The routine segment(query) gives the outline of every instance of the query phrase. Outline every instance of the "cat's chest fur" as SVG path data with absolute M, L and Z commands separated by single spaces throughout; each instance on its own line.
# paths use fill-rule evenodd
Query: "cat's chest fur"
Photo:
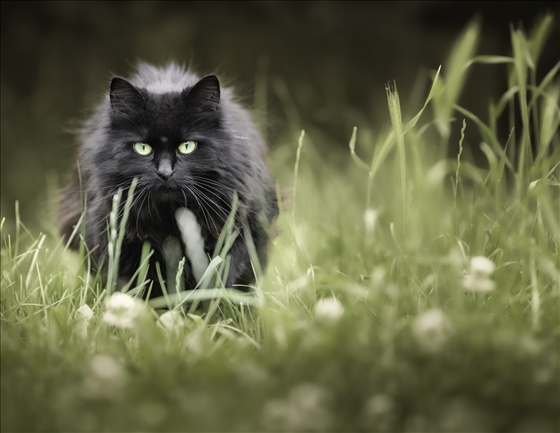
M 163 242 L 162 251 L 166 269 L 168 291 L 173 292 L 185 290 L 182 286 L 183 279 L 179 279 L 179 286 L 177 286 L 176 277 L 179 270 L 179 264 L 183 257 L 183 248 L 189 261 L 193 276 L 199 283 L 208 265 L 209 261 L 205 249 L 205 245 L 200 224 L 199 224 L 195 215 L 189 210 L 185 208 L 178 208 L 175 213 L 175 217 L 180 236 L 179 238 L 172 236 L 167 237 Z

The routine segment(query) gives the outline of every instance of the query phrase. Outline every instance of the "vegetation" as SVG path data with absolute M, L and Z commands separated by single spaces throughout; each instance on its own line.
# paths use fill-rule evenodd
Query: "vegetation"
M 559 431 L 560 271 L 559 182 L 560 62 L 537 82 L 538 57 L 554 24 L 550 16 L 543 18 L 529 35 L 512 28 L 512 56 L 476 55 L 478 25 L 471 24 L 456 43 L 448 62 L 434 72 L 428 95 L 417 116 L 403 120 L 396 83 L 386 85 L 390 124 L 384 132 L 361 126 L 353 131 L 348 151 L 321 154 L 321 133 L 300 131 L 295 110 L 286 98 L 286 109 L 293 120 L 271 157 L 278 180 L 281 208 L 266 274 L 260 275 L 252 298 L 220 289 L 181 296 L 204 297 L 205 309 L 176 307 L 172 298 L 144 301 L 134 297 L 142 280 L 142 268 L 126 294 L 113 291 L 112 276 L 108 283 L 91 273 L 87 254 L 69 251 L 52 229 L 38 235 L 27 230 L 23 222 L 2 220 L 1 318 L 2 322 L 1 383 L 2 431 L 540 431 Z M 509 88 L 498 101 L 489 102 L 489 113 L 472 113 L 457 105 L 467 72 L 476 64 L 505 70 Z M 226 270 L 227 232 L 207 275 L 213 278 Z M 466 143 L 479 135 L 483 164 L 468 156 Z M 115 254 L 118 258 L 118 225 L 115 219 Z M 457 125 L 461 129 L 458 143 L 452 142 Z M 458 145 L 459 152 L 449 159 L 449 151 Z M 158 309 L 171 304 L 170 312 Z

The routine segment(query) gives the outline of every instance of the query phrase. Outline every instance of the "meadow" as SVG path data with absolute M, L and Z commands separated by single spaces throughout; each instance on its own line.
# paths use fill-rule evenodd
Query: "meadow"
M 547 15 L 529 32 L 511 28 L 511 52 L 493 56 L 477 52 L 478 25 L 471 24 L 456 42 L 447 63 L 435 67 L 416 116 L 403 117 L 398 83 L 386 83 L 388 123 L 382 131 L 362 126 L 349 132 L 348 145 L 323 153 L 318 143 L 330 138 L 301 124 L 288 92 L 278 87 L 289 121 L 269 159 L 277 181 L 281 213 L 272 234 L 270 263 L 262 273 L 255 261 L 258 278 L 251 296 L 215 284 L 227 269 L 228 232 L 214 257 L 201 290 L 147 301 L 135 296 L 147 285 L 142 267 L 123 293 L 114 291 L 114 277 L 105 281 L 91 271 L 87 253 L 70 251 L 56 232 L 56 221 L 45 221 L 43 234 L 30 231 L 16 214 L 15 220 L 2 219 L 1 337 L 1 431 L 449 431 L 551 432 L 560 430 L 560 189 L 560 98 L 559 61 L 552 70 L 537 75 L 539 55 L 555 22 Z M 457 104 L 470 67 L 500 68 L 509 87 L 498 101 L 488 101 L 488 113 L 473 113 Z M 114 219 L 114 257 L 118 257 L 119 223 Z M 465 145 L 476 137 L 479 158 Z

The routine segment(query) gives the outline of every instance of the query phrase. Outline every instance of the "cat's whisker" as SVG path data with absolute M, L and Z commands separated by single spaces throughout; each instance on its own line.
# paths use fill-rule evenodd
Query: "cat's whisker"
M 220 201 L 225 205 L 224 207 L 220 206 L 220 205 L 205 194 L 204 195 L 209 201 L 222 211 L 223 215 L 229 215 L 229 212 L 226 212 L 227 209 L 231 210 L 232 202 L 231 200 L 227 200 L 228 196 L 224 195 L 222 191 L 210 188 L 206 185 L 199 183 L 195 185 L 198 190 L 200 189 L 206 192 Z M 236 213 L 236 218 L 241 222 L 239 218 Z
M 206 185 L 199 183 L 197 187 L 202 189 L 218 199 L 219 200 L 224 204 L 226 208 L 230 208 L 231 206 L 231 200 L 229 201 L 224 198 L 224 193 L 216 189 L 211 188 Z M 225 196 L 228 198 L 230 197 Z
M 136 220 L 136 233 L 138 237 L 139 235 L 139 219 L 142 209 L 143 206 L 146 199 L 146 198 L 150 195 L 145 193 L 146 189 L 145 189 L 141 192 L 143 192 L 143 198 L 136 213 L 137 213 Z
M 136 191 L 135 192 L 130 208 L 133 209 L 136 204 L 145 193 L 147 189 L 145 186 L 144 188 Z M 124 211 L 124 208 L 126 204 L 126 200 L 122 200 L 119 204 L 119 210 L 117 216 L 117 221 L 120 221 L 120 219 L 123 215 Z M 107 224 L 106 228 L 100 232 L 100 236 L 106 234 L 109 229 L 109 225 Z M 108 250 L 108 245 L 106 245 L 103 251 L 102 255 L 106 254 Z M 110 215 L 111 211 L 103 221 L 107 222 Z M 138 211 L 138 216 L 140 213 Z
M 217 228 L 216 223 L 208 211 L 203 205 L 200 201 L 195 192 L 187 186 L 186 188 L 190 196 L 192 196 L 198 205 L 198 209 L 199 208 L 206 223 L 206 227 L 210 230 L 210 221 L 214 227 L 215 233 L 219 233 L 218 226 Z M 187 196 L 185 190 L 181 190 L 183 197 L 185 201 L 185 208 L 189 209 Z
M 110 192 L 107 194 L 100 196 L 101 197 L 89 198 L 87 196 L 87 191 L 83 190 L 81 191 L 86 192 L 85 197 L 85 201 L 86 207 L 94 205 L 101 202 L 105 201 L 109 198 L 111 198 L 116 194 L 118 193 L 118 189 L 123 187 L 125 184 L 121 185 L 123 186 L 109 187 L 107 188 Z M 81 200 L 82 203 L 84 200 L 84 194 L 81 194 L 82 199 Z
M 187 189 L 192 197 L 196 200 L 203 216 L 204 217 L 208 228 L 210 228 L 210 222 L 208 221 L 212 221 L 212 223 L 216 232 L 216 234 L 219 234 L 219 231 L 213 218 L 212 219 L 208 212 L 198 198 L 196 192 L 191 189 L 192 188 L 187 187 Z M 187 201 L 185 196 L 185 205 Z
M 143 188 L 143 189 L 136 191 L 133 197 L 133 200 L 130 207 L 132 209 L 141 197 L 145 192 L 147 188 Z M 126 200 L 121 200 L 118 206 L 117 220 L 118 222 L 123 215 L 126 204 Z M 112 210 L 107 214 L 107 216 L 99 223 L 106 222 L 110 215 Z M 109 228 L 108 225 L 105 229 L 100 232 L 100 236 L 101 235 L 105 234 Z M 98 225 L 96 224 L 91 227 L 95 227 Z
M 116 185 L 104 186 L 96 188 L 77 188 L 73 189 L 69 188 L 66 190 L 69 192 L 78 192 L 82 193 L 87 192 L 94 192 L 113 189 L 116 190 L 119 188 L 125 187 L 130 185 L 130 181 L 125 181 L 121 183 Z
M 229 213 L 227 212 L 214 202 L 205 194 L 199 190 L 194 187 L 194 188 L 198 193 L 201 199 L 210 206 L 214 206 L 216 211 L 220 211 L 215 215 L 221 219 L 223 223 L 222 228 L 226 223 L 229 217 Z M 234 221 L 236 221 L 241 227 L 245 227 L 245 224 L 237 214 L 237 211 L 234 217 Z M 240 237 L 245 241 L 242 233 L 238 230 Z
M 210 184 L 214 184 L 221 189 L 225 189 L 229 190 L 233 192 L 238 191 L 226 185 L 226 184 L 222 183 L 204 176 L 194 174 L 194 175 L 189 176 L 193 179 L 197 181 L 203 181 L 206 183 Z
M 221 211 L 222 215 L 225 215 L 226 213 L 218 204 L 214 202 L 202 191 L 200 189 L 198 185 L 190 185 L 190 190 L 197 194 L 195 195 L 206 203 L 213 206 L 214 207 L 216 211 Z M 222 223 L 226 221 L 222 219 Z
M 153 220 L 154 218 L 152 214 L 152 210 L 151 195 L 152 191 L 150 189 L 148 192 L 148 211 L 151 219 Z
M 209 212 L 211 209 L 213 213 L 218 219 L 220 223 L 220 227 L 224 226 L 229 216 L 228 212 L 223 209 L 202 192 L 196 189 L 196 193 L 201 201 L 207 205 L 206 211 Z M 235 220 L 238 221 L 238 216 L 234 216 Z M 219 234 L 219 229 L 218 232 Z

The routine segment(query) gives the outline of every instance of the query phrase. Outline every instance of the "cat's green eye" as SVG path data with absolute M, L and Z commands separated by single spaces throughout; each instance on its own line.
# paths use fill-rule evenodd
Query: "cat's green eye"
M 178 146 L 178 151 L 182 154 L 188 154 L 193 153 L 197 146 L 197 142 L 192 140 L 189 140 L 182 143 Z
M 137 142 L 135 143 L 134 144 L 134 148 L 135 152 L 142 156 L 146 156 L 151 154 L 153 151 L 152 147 L 149 144 L 141 142 Z

